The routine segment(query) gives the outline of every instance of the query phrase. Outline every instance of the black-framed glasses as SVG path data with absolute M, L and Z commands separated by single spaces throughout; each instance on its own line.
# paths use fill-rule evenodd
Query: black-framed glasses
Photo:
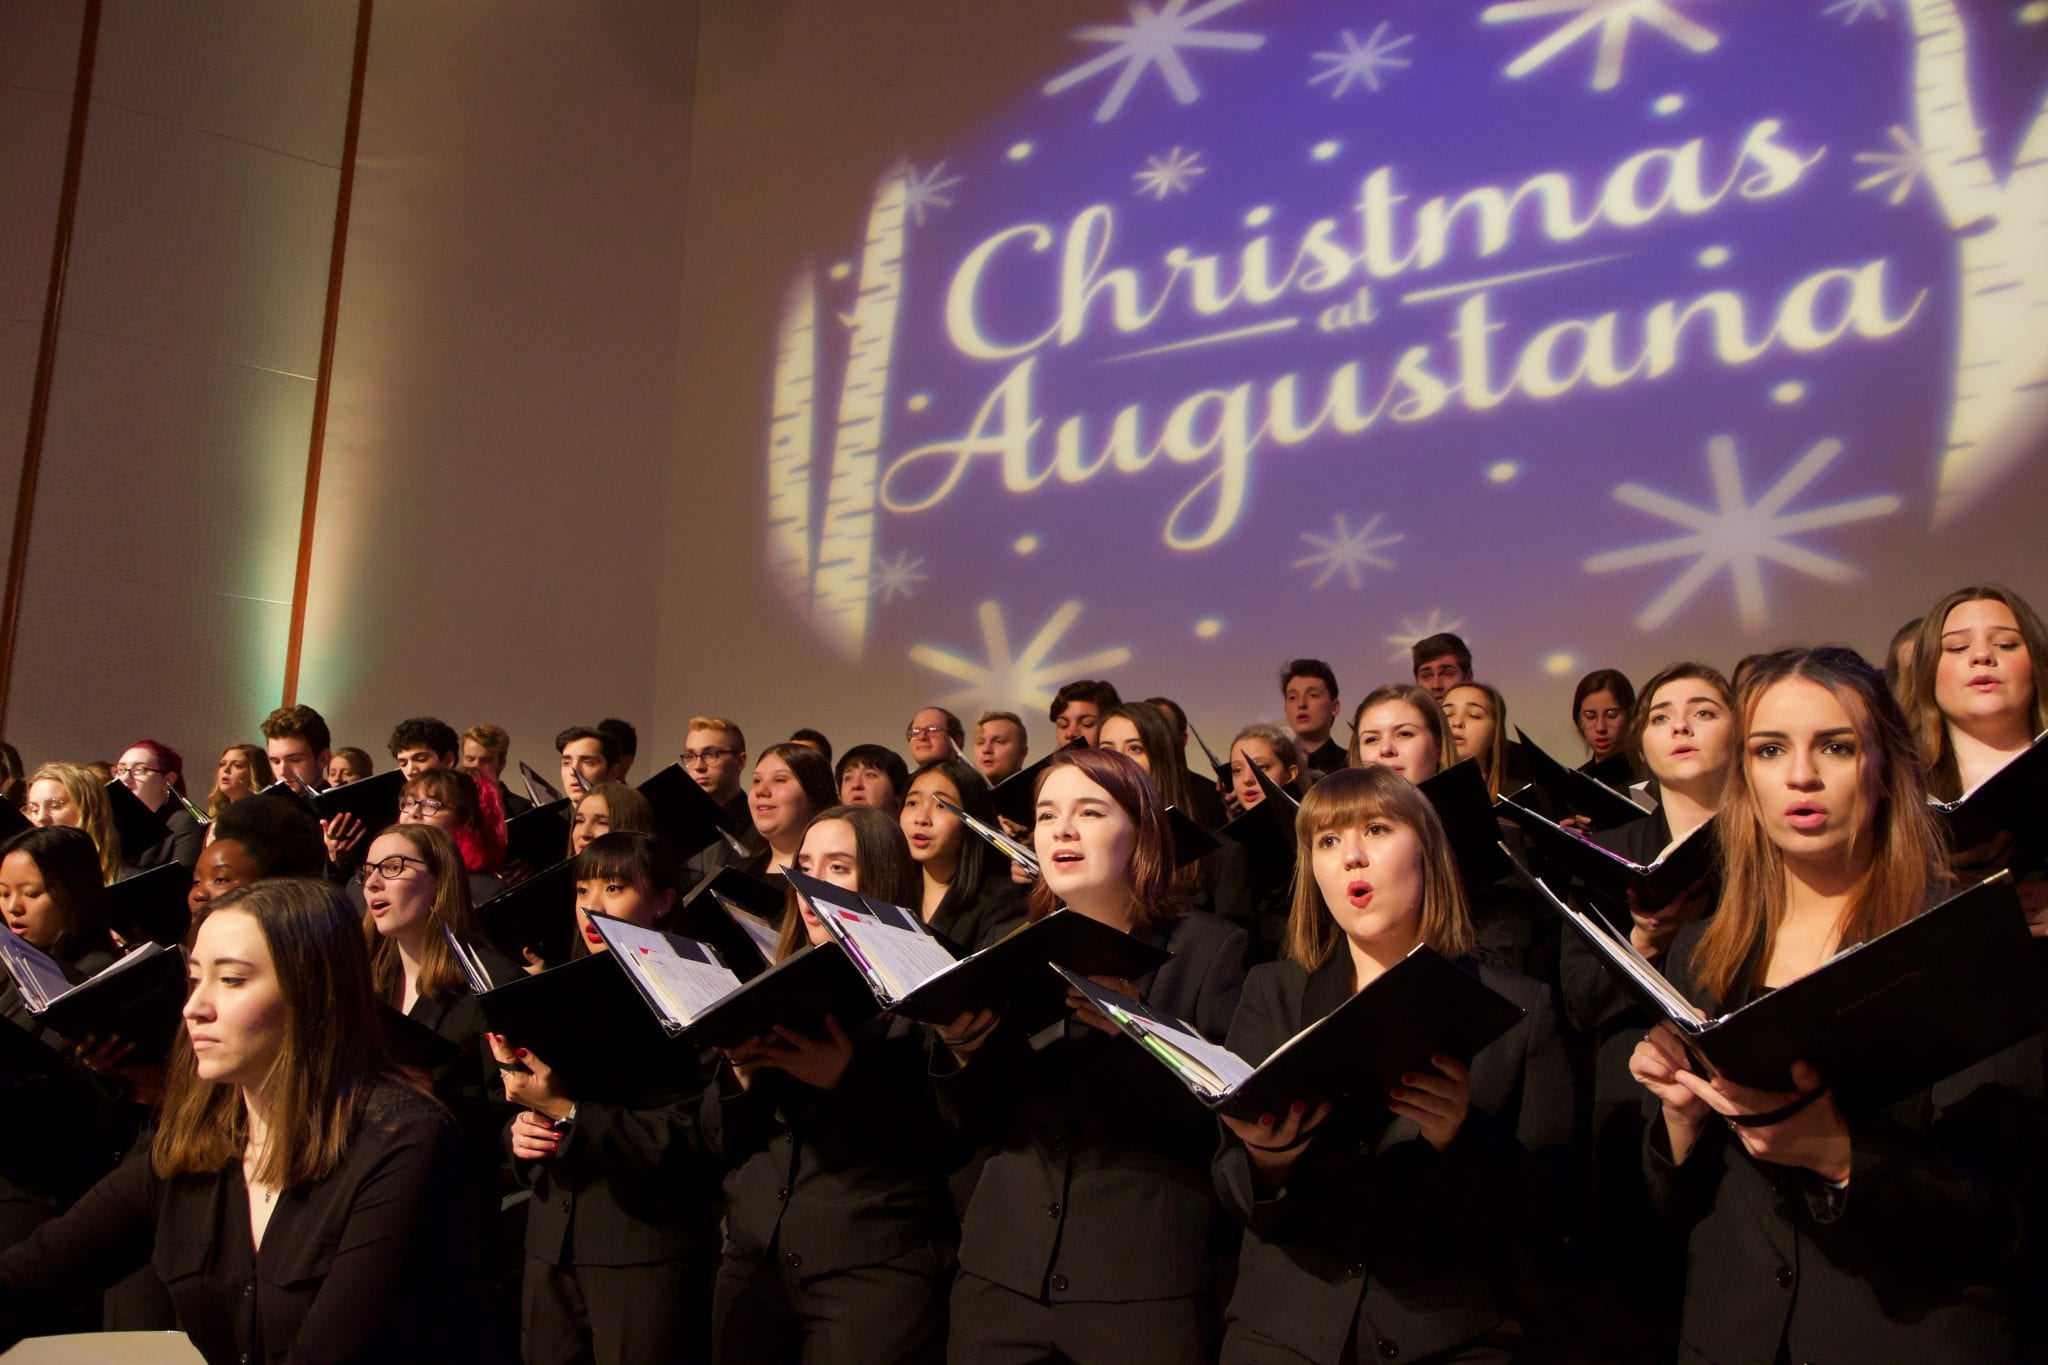
M 358 882 L 366 882 L 372 870 L 388 881 L 403 877 L 408 864 L 424 869 L 429 866 L 425 861 L 406 855 L 393 855 L 375 862 L 367 862 L 358 867 L 355 875 Z
M 113 776 L 120 778 L 132 776 L 137 777 L 153 774 L 161 774 L 169 770 L 152 767 L 142 764 L 114 764 L 110 770 Z
M 401 814 L 416 814 L 423 817 L 430 817 L 439 814 L 448 809 L 447 803 L 433 798 L 404 798 L 399 802 L 398 809 Z
M 693 766 L 701 761 L 707 763 L 717 762 L 734 756 L 738 752 L 732 748 L 714 747 L 698 749 L 686 749 L 681 752 L 680 759 L 684 766 Z

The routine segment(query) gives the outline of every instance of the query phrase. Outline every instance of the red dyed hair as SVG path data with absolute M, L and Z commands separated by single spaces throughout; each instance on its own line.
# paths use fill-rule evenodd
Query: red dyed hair
M 138 748 L 150 752 L 152 764 L 166 771 L 170 779 L 169 785 L 182 796 L 186 793 L 182 769 L 182 758 L 178 751 L 159 741 L 152 739 L 139 739 L 126 747 L 131 749 Z

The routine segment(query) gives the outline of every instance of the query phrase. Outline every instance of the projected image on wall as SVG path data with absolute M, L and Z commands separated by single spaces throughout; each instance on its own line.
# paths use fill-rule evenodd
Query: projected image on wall
M 1481 669 L 1507 684 L 1643 656 L 1766 647 L 1846 591 L 1924 573 L 1925 555 L 1896 552 L 1958 534 L 2015 490 L 2039 490 L 2048 397 L 2048 5 L 1894 0 L 1403 2 L 1109 0 L 1034 91 L 963 140 L 880 166 L 866 223 L 820 224 L 816 258 L 788 282 L 764 449 L 766 566 L 789 609 L 847 662 L 908 661 L 945 705 L 1040 707 L 1061 680 L 1104 673 L 1178 684 L 1198 704 L 1206 679 L 1337 646 L 1396 677 L 1415 637 L 1452 628 L 1485 645 Z

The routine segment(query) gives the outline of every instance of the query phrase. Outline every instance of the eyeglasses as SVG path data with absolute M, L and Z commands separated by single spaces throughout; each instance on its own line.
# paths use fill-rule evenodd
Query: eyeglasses
M 734 756 L 737 751 L 729 748 L 715 747 L 708 747 L 694 750 L 686 749 L 681 752 L 680 759 L 684 766 L 694 766 L 700 762 L 709 763 L 721 761 Z
M 373 871 L 386 880 L 394 880 L 405 876 L 405 867 L 410 864 L 425 870 L 429 865 L 420 859 L 404 855 L 393 855 L 384 859 L 371 863 L 366 862 L 356 870 L 356 879 L 360 882 L 365 882 Z
M 906 740 L 913 741 L 922 738 L 934 737 L 947 732 L 947 727 L 941 723 L 919 727 L 913 726 L 906 730 Z
M 430 816 L 437 815 L 448 809 L 447 803 L 431 798 L 407 798 L 400 801 L 398 807 L 400 813 L 415 813 L 421 816 Z
M 109 771 L 117 778 L 133 776 L 140 777 L 151 774 L 159 774 L 169 771 L 165 769 L 151 767 L 141 764 L 114 764 Z

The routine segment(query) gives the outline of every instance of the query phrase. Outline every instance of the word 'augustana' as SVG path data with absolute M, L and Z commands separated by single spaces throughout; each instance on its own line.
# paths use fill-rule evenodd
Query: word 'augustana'
M 1486 288 L 1467 295 L 1441 337 L 1407 346 L 1383 369 L 1347 358 L 1326 374 L 1317 397 L 1303 373 L 1194 392 L 1158 416 L 1148 440 L 1143 404 L 1125 405 L 1090 442 L 1082 415 L 1059 420 L 1047 455 L 1038 443 L 1047 421 L 1035 400 L 1041 347 L 1069 345 L 1087 332 L 1095 299 L 1108 298 L 1110 324 L 1121 334 L 1143 331 L 1180 292 L 1197 314 L 1333 290 L 1431 268 L 1451 257 L 1457 222 L 1470 215 L 1479 259 L 1508 249 L 1519 206 L 1534 202 L 1545 238 L 1569 242 L 1602 224 L 1633 229 L 1668 213 L 1702 214 L 1732 195 L 1753 201 L 1785 194 L 1824 153 L 1799 154 L 1777 142 L 1777 119 L 1752 126 L 1729 167 L 1708 184 L 1702 141 L 1636 154 L 1613 170 L 1590 208 L 1578 208 L 1569 177 L 1545 172 L 1508 193 L 1489 186 L 1419 206 L 1404 249 L 1394 228 L 1392 173 L 1384 168 L 1367 179 L 1360 197 L 1356 245 L 1339 244 L 1336 219 L 1313 225 L 1283 275 L 1272 272 L 1270 239 L 1262 236 L 1242 248 L 1237 281 L 1225 290 L 1217 258 L 1176 249 L 1163 257 L 1168 273 L 1147 296 L 1135 269 L 1106 269 L 1114 212 L 1096 205 L 1076 216 L 1061 256 L 1057 318 L 1035 337 L 1004 341 L 988 335 L 975 302 L 987 272 L 1013 242 L 1043 253 L 1053 236 L 1042 224 L 1007 229 L 978 245 L 955 273 L 945 312 L 953 342 L 972 357 L 1016 361 L 986 396 L 964 436 L 920 445 L 891 459 L 877 491 L 887 510 L 915 514 L 945 501 L 980 457 L 995 461 L 1006 491 L 1026 494 L 1049 481 L 1082 485 L 1106 473 L 1137 475 L 1159 461 L 1206 470 L 1168 514 L 1162 538 L 1173 550 L 1194 551 L 1217 545 L 1237 526 L 1247 501 L 1253 457 L 1264 445 L 1299 447 L 1325 432 L 1356 437 L 1383 421 L 1418 424 L 1451 410 L 1485 411 L 1516 397 L 1538 402 L 1665 376 L 1698 348 L 1726 367 L 1750 365 L 1776 349 L 1812 354 L 1847 338 L 1882 341 L 1909 325 L 1927 294 L 1893 300 L 1884 259 L 1821 268 L 1791 281 L 1765 310 L 1730 288 L 1655 302 L 1631 317 L 1618 310 L 1549 323 L 1518 341 L 1504 341 Z M 1665 170 L 1652 188 L 1650 168 Z

